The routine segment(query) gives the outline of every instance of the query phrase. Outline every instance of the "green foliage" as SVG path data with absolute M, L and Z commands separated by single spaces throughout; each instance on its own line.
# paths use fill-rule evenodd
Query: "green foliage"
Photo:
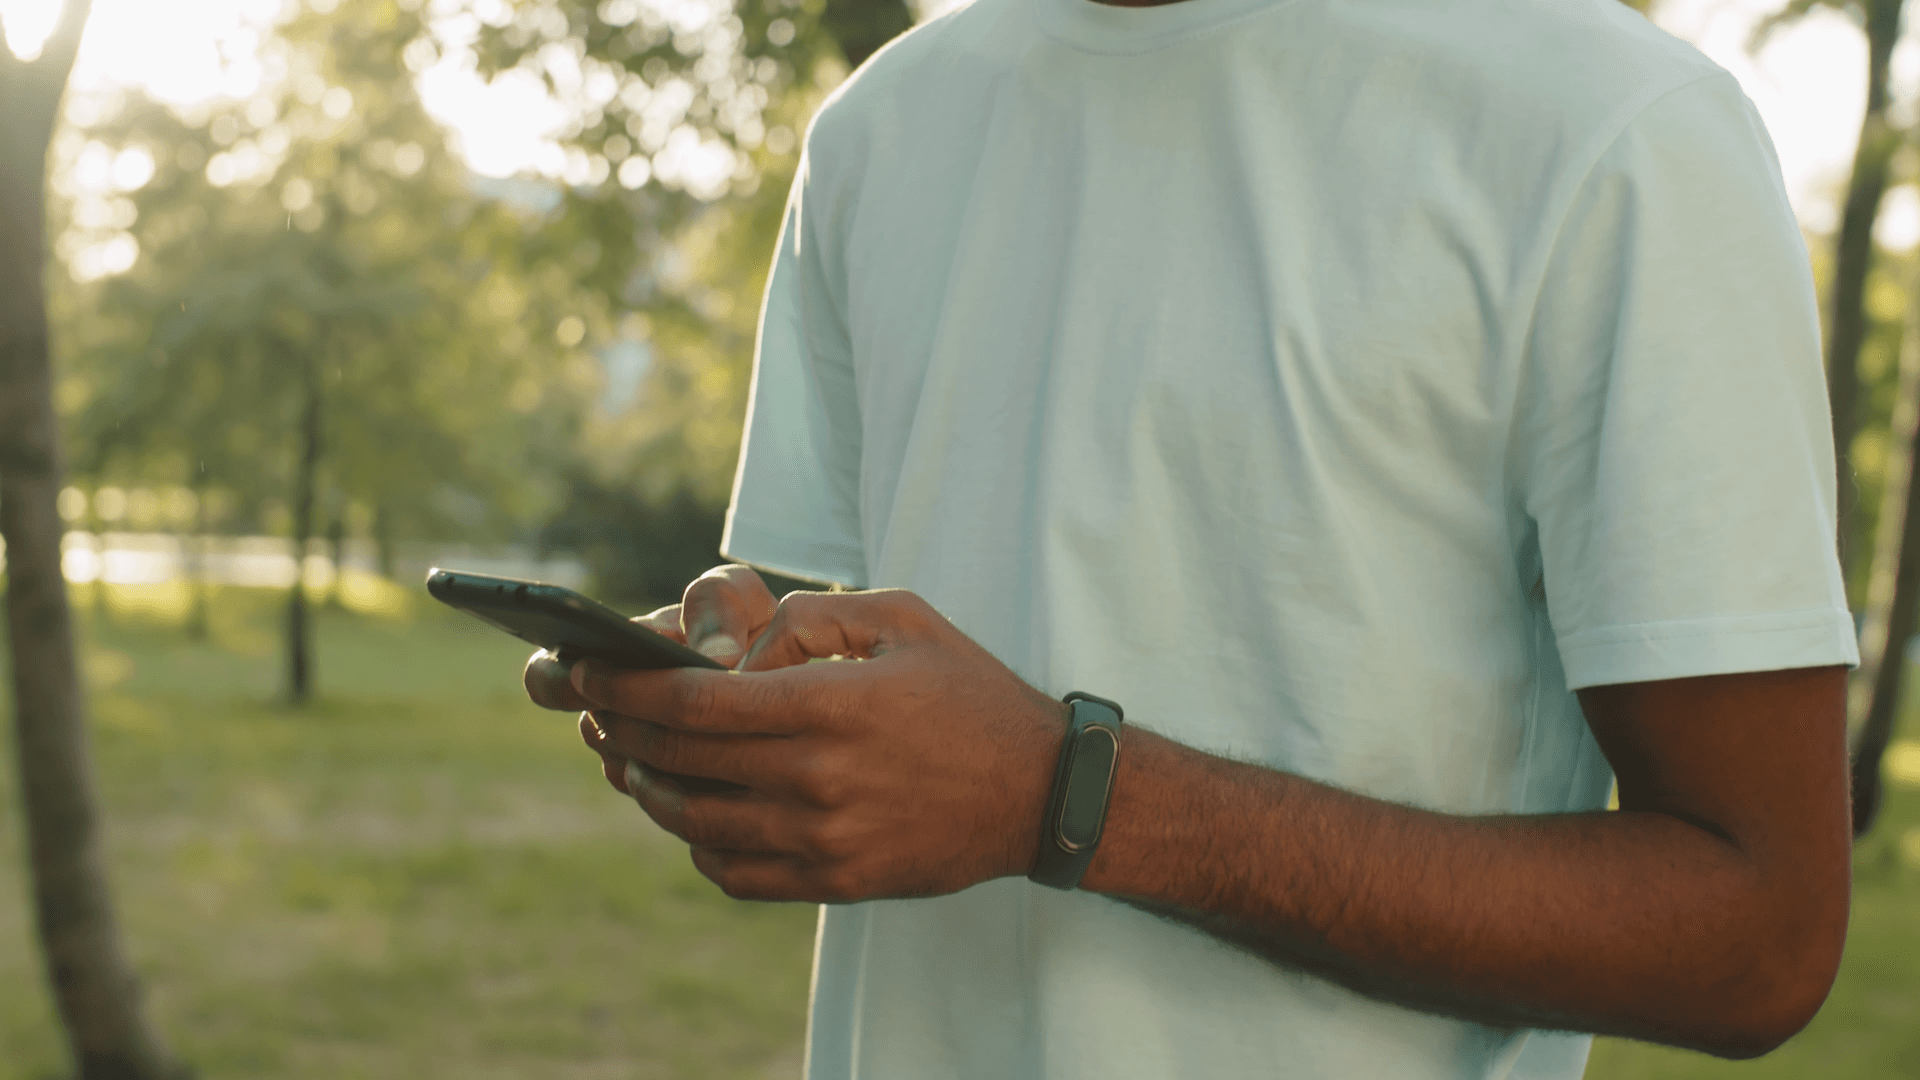
M 857 67 L 870 55 L 913 25 L 914 15 L 902 0 L 826 0 L 820 23 L 826 33 L 839 47 L 850 66 Z
M 680 587 L 716 562 L 721 524 L 736 466 L 750 380 L 760 298 L 784 211 L 791 169 L 773 169 L 758 192 L 717 204 L 682 228 L 675 245 L 676 271 L 648 307 L 644 325 L 652 360 L 638 403 L 618 415 L 590 415 L 581 432 L 581 462 L 569 479 L 567 502 L 542 535 L 543 545 L 581 553 L 594 572 L 597 587 L 619 597 L 677 599 Z
M 488 6 L 475 46 L 483 73 L 518 68 L 537 74 L 572 113 L 562 137 L 581 153 L 581 177 L 569 177 L 570 186 L 591 191 L 592 201 L 615 205 L 614 191 L 641 186 L 657 197 L 649 202 L 618 201 L 618 205 L 645 207 L 655 221 L 675 222 L 728 191 L 749 192 L 766 160 L 791 156 L 795 144 L 780 102 L 809 87 L 835 84 L 845 75 L 844 52 L 822 26 L 822 0 L 740 0 L 664 6 L 625 0 L 516 0 Z M 732 168 L 696 167 L 695 146 Z M 636 157 L 649 167 L 620 181 L 622 168 Z
M 679 601 L 687 583 L 714 564 L 723 526 L 724 507 L 704 502 L 683 487 L 664 498 L 647 496 L 630 483 L 606 484 L 590 476 L 576 476 L 569 486 L 569 500 L 543 531 L 541 541 L 545 547 L 577 553 L 594 572 L 596 593 L 605 599 L 628 602 L 639 612 Z M 776 597 L 795 590 L 818 590 L 820 585 L 763 572 L 762 577 Z
M 133 192 L 71 192 L 59 225 L 69 257 L 121 227 L 141 251 L 130 272 L 62 290 L 58 301 L 70 357 L 62 393 L 82 480 L 211 488 L 239 512 L 227 527 L 283 527 L 294 482 L 304 393 L 316 384 L 323 399 L 320 518 L 407 537 L 527 536 L 550 518 L 547 541 L 579 545 L 614 592 L 654 593 L 711 565 L 737 453 L 761 293 L 805 123 L 848 66 L 911 21 L 900 0 L 769 0 L 677 8 L 669 21 L 655 5 L 538 0 L 477 6 L 468 39 L 483 73 L 519 67 L 537 73 L 570 114 L 565 181 L 474 181 L 454 159 L 415 95 L 410 76 L 462 41 L 461 28 L 430 30 L 416 4 L 353 0 L 281 24 L 268 42 L 268 78 L 255 98 L 182 111 L 135 99 L 98 104 L 99 120 L 67 138 L 67 160 L 138 150 L 153 161 L 153 178 Z M 604 382 L 594 351 L 642 348 L 650 360 L 636 405 L 594 404 Z M 623 517 L 590 520 L 584 507 Z
M 703 505 L 682 488 L 665 499 L 649 499 L 627 484 L 605 484 L 588 475 L 571 483 L 568 501 L 542 533 L 542 546 L 577 553 L 594 572 L 596 594 L 604 599 L 631 601 L 646 609 L 676 602 L 689 580 L 715 562 L 724 514 L 710 505 Z
M 73 441 L 79 472 L 128 480 L 159 480 L 230 487 L 248 508 L 287 494 L 298 408 L 309 379 L 321 387 L 326 482 L 334 500 L 381 508 L 404 532 L 503 532 L 540 515 L 555 497 L 530 459 L 571 443 L 577 404 L 597 379 L 588 356 L 556 341 L 553 329 L 567 314 L 603 322 L 603 304 L 578 288 L 563 263 L 524 250 L 538 224 L 513 208 L 475 195 L 412 91 L 404 50 L 423 31 L 417 17 L 384 0 L 366 0 L 288 22 L 275 40 L 278 77 L 252 99 L 182 113 L 135 98 L 84 136 L 110 152 L 138 147 L 154 160 L 153 178 L 125 198 L 141 256 L 131 272 L 82 288 L 64 305 L 79 342 L 64 392 L 74 409 Z
M 646 5 L 582 0 L 517 0 L 480 34 L 482 70 L 526 67 L 578 107 L 566 138 L 592 183 L 572 187 L 548 231 L 554 238 L 629 235 L 636 244 L 607 254 L 591 286 L 636 313 L 625 329 L 646 341 L 652 362 L 637 406 L 618 415 L 590 415 L 582 428 L 580 465 L 570 476 L 568 503 L 543 536 L 546 543 L 582 552 L 609 595 L 672 599 L 683 582 L 712 564 L 738 453 L 760 300 L 797 158 L 797 134 L 851 65 L 912 24 L 901 0 L 755 0 L 686 8 L 676 25 Z M 692 184 L 673 165 L 675 142 L 729 150 L 736 158 L 733 180 L 725 186 Z M 652 153 L 648 185 L 630 191 L 619 181 L 622 164 Z

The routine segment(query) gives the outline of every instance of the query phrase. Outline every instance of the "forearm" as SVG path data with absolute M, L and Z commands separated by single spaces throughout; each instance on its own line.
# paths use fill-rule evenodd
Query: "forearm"
M 1784 924 L 1753 855 L 1697 825 L 1663 814 L 1626 812 L 1469 818 L 1432 813 L 1356 795 L 1280 772 L 1212 757 L 1137 729 L 1128 731 L 1101 849 L 1081 885 L 1182 921 L 1277 963 L 1305 969 L 1379 999 L 1496 1025 L 1535 1026 L 1618 1034 L 1738 1056 L 1762 1052 L 1805 1021 L 1804 986 L 1791 952 L 1805 928 Z
M 1382 999 L 1493 1024 L 1612 1032 L 1742 1057 L 1766 1051 L 1806 1023 L 1827 993 L 1845 936 L 1849 855 L 1844 667 L 1828 666 L 1601 685 L 1579 692 L 1589 731 L 1618 774 L 1623 812 L 1464 818 L 1399 806 L 1180 746 L 1133 725 L 1124 737 L 1105 836 L 1081 886 L 1168 914 L 1280 964 L 1307 969 Z M 733 898 L 836 903 L 948 894 L 1032 867 L 1065 707 L 1017 675 L 911 592 L 882 590 L 845 596 L 790 593 L 733 674 L 688 668 L 624 673 L 585 663 L 569 672 L 570 687 L 595 713 L 581 730 L 608 765 L 608 779 L 690 847 L 697 867 Z M 707 795 L 649 779 L 645 770 L 725 780 L 755 790 L 752 800 Z M 856 656 L 862 663 L 809 664 L 830 656 Z

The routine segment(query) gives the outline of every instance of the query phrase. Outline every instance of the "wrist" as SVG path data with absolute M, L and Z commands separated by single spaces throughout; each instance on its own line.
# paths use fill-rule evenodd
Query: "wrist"
M 1171 866 L 1154 853 L 1168 829 L 1170 808 L 1161 805 L 1153 781 L 1156 772 L 1174 764 L 1166 758 L 1177 745 L 1144 729 L 1129 727 L 1124 750 L 1117 759 L 1102 840 L 1080 883 L 1080 890 L 1126 896 L 1153 897 L 1163 891 L 1155 882 L 1154 863 L 1160 860 L 1162 873 Z
M 1037 826 L 1044 816 L 1050 795 L 1061 745 L 1070 724 L 1071 708 L 1067 703 L 1047 697 L 1036 690 L 1032 720 L 1024 726 L 1025 735 L 1010 756 L 1010 767 L 1003 773 L 1012 780 L 1004 831 L 1006 860 L 998 876 L 1025 876 L 1031 871 L 1038 854 L 1040 831 Z
M 1069 722 L 1055 757 L 1055 769 L 1036 843 L 1036 857 L 1027 876 L 1037 884 L 1066 891 L 1078 888 L 1099 847 L 1121 749 L 1122 708 L 1119 703 L 1081 691 L 1066 694 Z

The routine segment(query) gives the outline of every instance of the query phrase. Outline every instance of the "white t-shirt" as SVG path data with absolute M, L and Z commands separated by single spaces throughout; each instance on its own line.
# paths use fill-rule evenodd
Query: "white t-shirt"
M 1612 0 L 1195 0 L 1136 10 L 1077 0 L 980 0 L 901 39 L 859 71 L 814 122 L 766 300 L 747 436 L 723 548 L 728 557 L 812 580 L 915 590 L 1036 687 L 1116 698 L 1131 721 L 1189 744 L 1406 804 L 1462 814 L 1563 812 L 1603 807 L 1611 778 L 1570 687 L 1857 661 L 1832 541 L 1833 463 L 1808 262 L 1762 124 L 1727 73 Z M 828 907 L 821 914 L 808 1053 L 810 1078 L 1102 1078 L 1573 1078 L 1583 1071 L 1586 1037 L 1481 1026 L 1383 1005 L 1091 893 L 1058 893 L 1014 877 L 941 898 Z

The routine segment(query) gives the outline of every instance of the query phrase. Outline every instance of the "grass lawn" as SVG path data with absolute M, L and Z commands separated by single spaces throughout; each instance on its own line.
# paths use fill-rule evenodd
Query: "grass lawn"
M 319 618 L 319 702 L 298 713 L 278 705 L 277 598 L 245 589 L 219 594 L 207 642 L 190 643 L 176 626 L 182 597 L 165 589 L 112 591 L 87 624 L 95 754 L 122 917 L 163 1033 L 204 1078 L 798 1078 L 814 908 L 732 903 L 696 874 L 681 849 L 605 786 L 567 717 L 532 709 L 516 686 L 525 649 L 503 635 L 421 599 L 371 588 L 353 599 L 368 611 L 325 610 Z M 1885 821 L 1858 853 L 1853 931 L 1839 986 L 1813 1027 L 1776 1054 L 1755 1063 L 1729 1063 L 1617 1041 L 1599 1045 L 1588 1073 L 1595 1080 L 1738 1077 L 1920 1078 L 1920 790 L 1895 788 Z M 64 1054 L 31 939 L 12 761 L 0 785 L 0 1080 L 50 1080 L 63 1074 Z

